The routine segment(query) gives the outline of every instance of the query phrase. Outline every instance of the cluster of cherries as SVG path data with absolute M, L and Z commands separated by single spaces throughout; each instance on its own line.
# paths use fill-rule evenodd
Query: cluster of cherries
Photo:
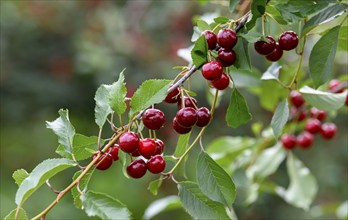
M 277 43 L 272 36 L 268 36 L 264 37 L 268 40 L 268 42 L 261 40 L 255 42 L 254 47 L 256 51 L 260 54 L 265 56 L 269 61 L 273 62 L 277 61 L 281 58 L 283 54 L 283 50 L 284 50 L 288 51 L 296 48 L 298 44 L 299 40 L 297 35 L 295 32 L 291 31 L 286 31 L 281 34 L 278 39 Z

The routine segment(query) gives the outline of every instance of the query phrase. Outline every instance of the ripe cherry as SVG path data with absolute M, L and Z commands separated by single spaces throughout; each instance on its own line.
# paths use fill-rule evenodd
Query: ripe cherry
M 237 36 L 236 34 L 233 30 L 226 28 L 220 30 L 217 35 L 217 41 L 220 46 L 227 49 L 231 49 L 236 45 L 237 41 Z
M 221 63 L 223 67 L 227 67 L 232 65 L 234 64 L 236 59 L 236 55 L 234 51 L 233 50 L 229 50 L 224 48 L 220 48 L 218 51 L 218 58 Z
M 205 30 L 207 31 L 204 31 L 204 33 L 208 46 L 208 47 L 210 50 L 214 50 L 216 47 L 217 41 L 217 37 L 215 33 L 209 30 Z
M 156 148 L 155 155 L 159 155 L 163 153 L 164 151 L 164 144 L 162 140 L 158 139 L 155 140 L 156 146 Z
M 164 101 L 167 103 L 178 103 L 176 102 L 180 101 L 180 90 L 181 89 L 177 88 L 172 91 L 173 92 L 168 93 Z
M 98 166 L 96 168 L 99 170 L 105 170 L 109 168 L 109 166 L 110 168 L 113 162 L 113 158 L 111 154 L 109 153 L 105 153 L 101 155 L 97 160 L 95 164 Z M 92 158 L 95 159 L 95 157 L 99 154 L 97 153 L 95 154 L 94 154 Z
M 223 71 L 223 67 L 221 63 L 217 61 L 212 61 L 205 63 L 202 67 L 202 74 L 205 79 L 209 80 L 213 80 L 221 77 L 221 75 Z
M 142 120 L 145 127 L 152 130 L 158 130 L 164 125 L 165 121 L 165 116 L 163 112 L 161 110 L 157 109 L 148 109 L 143 113 L 142 118 Z
M 131 153 L 128 153 L 133 157 L 137 157 L 141 155 L 139 152 L 139 149 L 137 149 L 137 150 Z
M 283 32 L 279 37 L 278 41 L 280 46 L 282 50 L 284 50 L 288 51 L 293 49 L 297 47 L 299 41 L 298 37 L 296 33 L 292 31 L 285 31 L 287 32 Z
M 276 41 L 270 36 L 266 36 L 269 42 L 268 42 L 261 40 L 257 41 L 254 45 L 255 50 L 260 54 L 263 55 L 269 55 L 274 50 L 276 45 Z
M 314 134 L 318 132 L 320 132 L 321 128 L 321 122 L 317 119 L 316 119 L 310 118 L 312 119 L 308 119 L 305 125 L 305 130 L 313 134 Z
M 131 153 L 137 150 L 139 145 L 139 136 L 134 132 L 124 132 L 120 137 L 118 141 L 119 146 L 121 150 L 127 153 Z
M 321 121 L 323 121 L 326 117 L 326 112 L 322 110 L 316 109 L 318 108 L 313 107 L 312 109 L 311 107 L 310 114 L 311 118 L 315 118 Z
M 140 140 L 139 145 L 139 149 L 138 149 L 140 154 L 144 157 L 148 159 L 149 158 L 154 155 L 157 149 L 157 147 L 156 143 L 153 139 L 149 138 L 145 138 L 145 139 Z
M 156 155 L 152 157 L 147 161 L 147 169 L 152 173 L 157 174 L 162 172 L 163 171 L 164 171 L 166 164 L 164 158 L 160 155 Z
M 173 127 L 176 132 L 180 134 L 185 134 L 190 132 L 192 128 L 193 127 L 188 128 L 182 127 L 177 121 L 176 117 L 174 117 L 173 122 L 172 120 Z
M 335 135 L 337 131 L 337 127 L 334 123 L 328 122 L 323 124 L 322 123 L 321 130 L 321 136 L 325 139 L 332 139 Z
M 311 146 L 313 142 L 313 138 L 314 139 L 312 134 L 308 132 L 305 131 L 303 132 L 297 136 L 297 143 L 300 147 L 305 148 L 307 148 Z
M 275 48 L 270 54 L 266 55 L 266 59 L 272 62 L 278 61 L 282 56 L 283 55 L 283 51 L 280 47 L 278 43 L 277 42 Z
M 283 147 L 287 149 L 293 149 L 296 145 L 296 137 L 294 135 L 290 134 L 284 134 L 283 136 L 282 134 L 281 140 Z
M 347 92 L 345 103 L 346 106 L 348 106 L 348 94 Z
M 115 145 L 111 148 L 110 148 L 109 152 L 112 156 L 114 161 L 116 161 L 120 158 L 118 157 L 119 145 L 117 144 L 113 144 Z
M 337 93 L 342 93 L 344 90 L 344 85 L 343 87 L 341 81 L 337 79 L 334 79 L 332 80 L 328 83 L 328 89 L 330 92 Z
M 184 103 L 185 107 L 189 107 L 196 108 L 198 106 L 197 101 L 195 98 L 191 97 L 186 97 L 185 95 L 184 99 Z M 181 109 L 182 107 L 182 101 L 180 102 L 178 102 L 178 108 Z
M 197 112 L 198 119 L 196 123 L 196 126 L 200 127 L 204 127 L 208 125 L 210 121 L 211 117 L 210 111 L 205 107 L 203 107 L 199 108 L 196 112 Z
M 290 100 L 293 105 L 298 108 L 302 106 L 305 102 L 305 101 L 302 96 L 301 93 L 296 90 L 292 90 L 290 93 Z
M 230 82 L 229 78 L 227 74 L 223 73 L 219 79 L 216 79 L 211 81 L 213 86 L 217 89 L 219 90 L 223 90 L 227 88 Z
M 146 164 L 144 160 L 139 158 L 130 163 L 127 167 L 127 172 L 130 177 L 138 179 L 144 176 L 147 170 L 147 168 Z
M 176 115 L 176 119 L 179 124 L 183 127 L 189 128 L 195 125 L 198 119 L 197 114 L 195 109 L 191 107 L 186 107 L 179 110 Z

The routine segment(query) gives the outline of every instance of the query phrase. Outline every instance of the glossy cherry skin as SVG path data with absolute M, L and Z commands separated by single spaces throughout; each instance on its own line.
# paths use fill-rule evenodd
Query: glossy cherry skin
M 312 134 L 308 132 L 305 131 L 303 132 L 297 136 L 296 140 L 298 145 L 302 148 L 309 148 L 313 143 L 313 141 L 314 139 Z
M 237 41 L 237 37 L 236 33 L 232 30 L 227 28 L 224 28 L 219 31 L 217 35 L 217 41 L 220 46 L 227 49 L 231 49 L 236 45 Z
M 266 36 L 269 42 L 263 41 L 264 40 L 260 40 L 256 42 L 255 41 L 254 47 L 257 52 L 262 55 L 269 55 L 274 50 L 276 45 L 276 41 L 270 36 Z
M 164 125 L 165 121 L 165 116 L 163 112 L 161 110 L 157 109 L 146 109 L 142 116 L 142 120 L 145 127 L 152 130 L 158 130 Z
M 164 101 L 167 103 L 178 103 L 176 102 L 180 101 L 180 90 L 181 89 L 177 88 L 172 91 L 173 92 L 168 93 Z
M 95 164 L 98 166 L 96 168 L 99 170 L 105 170 L 109 168 L 109 166 L 110 168 L 113 162 L 113 158 L 112 155 L 108 153 L 105 153 L 101 155 L 97 160 Z M 94 158 L 99 154 L 97 153 L 93 155 L 92 159 L 96 159 Z
M 193 127 L 187 128 L 183 127 L 177 122 L 176 117 L 174 117 L 172 122 L 173 126 L 173 128 L 177 133 L 181 134 L 185 134 L 190 132 L 192 128 Z
M 217 61 L 212 61 L 205 63 L 202 67 L 202 74 L 204 78 L 208 80 L 212 80 L 220 78 L 223 72 L 223 67 L 221 63 Z
M 335 135 L 337 131 L 337 126 L 333 123 L 328 122 L 323 124 L 322 123 L 321 130 L 321 136 L 325 139 L 332 139 Z
M 162 173 L 160 172 L 164 171 L 166 164 L 164 158 L 160 155 L 156 155 L 152 157 L 147 161 L 147 168 L 151 173 L 155 174 Z
M 217 41 L 217 37 L 215 33 L 209 30 L 205 30 L 207 31 L 204 31 L 204 33 L 208 46 L 208 47 L 210 50 L 214 50 L 216 47 Z
M 185 107 L 189 107 L 196 108 L 198 106 L 197 101 L 195 98 L 191 97 L 186 97 L 185 95 L 184 99 L 184 103 Z M 180 102 L 178 102 L 178 108 L 181 109 L 182 107 L 182 101 Z
M 318 108 L 312 107 L 314 108 L 311 108 L 310 112 L 310 116 L 311 118 L 315 118 L 321 121 L 323 121 L 326 117 L 326 112 L 322 110 L 316 109 Z
M 146 174 L 147 170 L 146 162 L 142 159 L 139 158 L 130 163 L 127 167 L 127 172 L 130 177 L 135 178 L 137 179 L 142 177 Z
M 281 34 L 278 39 L 279 44 L 282 50 L 284 50 L 288 51 L 296 48 L 298 44 L 299 40 L 297 34 L 295 32 L 291 31 L 286 31 Z
M 270 54 L 266 55 L 266 59 L 272 62 L 278 61 L 282 56 L 283 55 L 283 51 L 280 47 L 278 43 L 277 42 L 275 48 Z
M 156 148 L 155 155 L 159 155 L 163 153 L 164 151 L 164 142 L 161 140 L 160 139 L 156 139 L 155 141 L 156 145 Z
M 229 84 L 230 83 L 229 78 L 227 74 L 223 73 L 219 79 L 212 80 L 211 82 L 214 88 L 215 88 L 219 90 L 223 90 L 227 88 Z
M 309 118 L 311 119 L 308 119 L 305 125 L 305 130 L 313 134 L 320 132 L 321 128 L 321 122 L 317 119 Z
M 344 90 L 344 85 L 343 87 L 341 81 L 337 79 L 334 79 L 332 80 L 328 83 L 328 89 L 330 92 L 337 93 L 342 93 Z
M 223 67 L 227 67 L 232 65 L 234 64 L 236 59 L 236 55 L 234 51 L 233 50 L 229 50 L 224 48 L 220 48 L 218 51 L 218 58 L 221 63 Z
M 118 141 L 119 146 L 121 150 L 127 153 L 131 153 L 137 150 L 139 145 L 139 136 L 134 132 L 126 132 L 121 135 Z
M 283 136 L 282 134 L 281 140 L 283 147 L 287 149 L 291 149 L 295 148 L 296 144 L 297 144 L 296 139 L 296 137 L 294 135 L 290 134 L 284 134 Z
M 113 144 L 115 145 L 111 148 L 110 148 L 109 152 L 112 156 L 114 161 L 117 161 L 119 159 L 118 155 L 119 149 L 119 145 L 117 144 Z
M 196 123 L 196 126 L 200 127 L 204 127 L 208 125 L 210 121 L 211 117 L 210 111 L 205 107 L 203 107 L 199 108 L 196 112 L 197 112 L 198 119 Z
M 298 108 L 302 106 L 305 102 L 305 101 L 302 96 L 301 93 L 296 90 L 292 90 L 289 95 L 291 103 L 296 107 Z
M 145 138 L 145 139 L 140 140 L 139 145 L 139 153 L 144 157 L 148 159 L 149 158 L 154 155 L 157 149 L 157 147 L 156 143 L 153 139 L 149 138 Z
M 195 109 L 191 107 L 186 107 L 179 110 L 176 115 L 176 119 L 179 124 L 183 127 L 189 128 L 195 125 L 198 119 L 197 114 Z

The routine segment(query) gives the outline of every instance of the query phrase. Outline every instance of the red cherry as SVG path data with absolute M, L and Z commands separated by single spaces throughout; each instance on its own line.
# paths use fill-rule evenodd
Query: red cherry
M 293 105 L 298 108 L 302 106 L 305 102 L 305 101 L 302 96 L 301 93 L 296 90 L 292 90 L 290 93 L 290 100 Z
M 202 67 L 202 74 L 205 79 L 209 80 L 213 80 L 221 77 L 221 76 L 223 72 L 223 67 L 221 63 L 217 61 L 211 61 L 207 63 L 205 63 Z
M 283 51 L 280 47 L 278 43 L 277 42 L 275 48 L 270 54 L 266 55 L 266 59 L 272 62 L 278 61 L 282 56 L 283 55 Z
M 139 158 L 130 163 L 127 167 L 127 172 L 130 177 L 138 179 L 144 176 L 147 170 L 147 167 L 145 161 Z
M 96 168 L 99 170 L 105 170 L 109 168 L 109 166 L 110 168 L 113 162 L 113 158 L 112 155 L 108 153 L 105 153 L 101 155 L 97 160 L 95 164 L 98 166 Z M 95 158 L 98 154 L 99 153 L 97 153 L 93 155 L 92 159 L 94 160 Z
M 210 111 L 205 107 L 203 107 L 199 108 L 196 112 L 197 112 L 198 119 L 196 125 L 196 126 L 200 127 L 204 127 L 208 125 L 210 121 L 211 117 Z
M 210 50 L 214 50 L 216 47 L 217 41 L 217 37 L 215 33 L 209 30 L 207 30 L 203 32 L 205 36 L 208 46 L 208 47 Z
M 281 140 L 283 147 L 287 149 L 291 149 L 295 148 L 297 142 L 296 141 L 296 137 L 294 135 L 290 134 L 284 134 L 283 136 L 282 134 Z
M 306 110 L 302 110 L 303 111 L 300 111 L 298 116 L 297 119 L 298 123 L 299 122 L 303 121 L 306 117 L 307 115 L 307 111 Z
M 197 114 L 195 109 L 191 107 L 186 107 L 179 110 L 176 115 L 176 119 L 179 124 L 183 127 L 189 128 L 195 125 L 198 119 Z
M 152 173 L 157 174 L 162 172 L 165 168 L 166 164 L 164 158 L 160 155 L 156 155 L 152 157 L 147 161 L 147 169 Z
M 217 89 L 219 90 L 223 90 L 227 88 L 230 82 L 229 78 L 227 74 L 223 73 L 219 79 L 216 79 L 211 81 L 213 86 Z
M 234 64 L 236 59 L 236 55 L 234 51 L 233 50 L 229 50 L 224 48 L 220 48 L 218 51 L 218 58 L 221 63 L 223 67 L 227 67 L 232 65 Z
M 180 90 L 181 89 L 177 88 L 172 91 L 173 92 L 168 93 L 164 101 L 167 103 L 177 103 L 180 99 Z
M 231 49 L 236 45 L 237 41 L 237 36 L 235 32 L 230 29 L 226 28 L 220 30 L 217 35 L 217 41 L 220 46 L 227 49 Z
M 282 50 L 284 50 L 288 51 L 296 48 L 298 44 L 299 40 L 297 34 L 295 32 L 291 31 L 285 31 L 287 32 L 283 32 L 279 37 L 278 41 L 280 46 Z
M 128 153 L 133 157 L 137 157 L 141 155 L 139 152 L 138 148 L 137 150 L 131 153 Z
M 121 150 L 127 153 L 131 153 L 137 150 L 139 145 L 139 136 L 134 132 L 126 132 L 121 135 L 118 141 L 119 146 Z
M 276 45 L 276 41 L 270 36 L 266 36 L 266 37 L 269 41 L 270 42 L 266 42 L 262 40 L 258 41 L 254 44 L 254 47 L 257 52 L 262 55 L 269 55 L 274 50 Z
M 111 148 L 110 148 L 109 152 L 112 156 L 114 161 L 116 161 L 120 158 L 118 157 L 119 145 L 117 144 L 113 144 L 115 145 Z
M 346 106 L 348 106 L 348 94 L 347 92 L 345 103 Z
M 147 138 L 140 140 L 139 145 L 139 149 L 138 149 L 140 154 L 144 157 L 148 159 L 149 158 L 155 154 L 157 147 L 156 142 L 152 139 L 148 138 Z
M 147 109 L 142 116 L 142 120 L 145 127 L 152 130 L 158 130 L 164 125 L 165 121 L 165 117 L 164 113 L 160 110 L 156 109 Z
M 314 134 L 318 132 L 320 132 L 321 128 L 321 122 L 317 119 L 316 119 L 310 118 L 312 119 L 308 119 L 305 125 L 305 130 L 313 134 Z
M 337 79 L 335 79 L 331 80 L 328 84 L 328 89 L 330 92 L 337 93 L 342 93 L 344 91 L 344 87 L 341 82 L 341 81 Z
M 164 151 L 164 144 L 162 140 L 158 139 L 155 140 L 156 146 L 156 150 L 155 155 L 159 155 L 163 153 Z
M 193 127 L 188 128 L 182 127 L 177 121 L 176 117 L 175 116 L 173 120 L 172 124 L 173 122 L 173 127 L 176 132 L 180 134 L 185 134 L 190 132 L 192 128 Z
M 314 139 L 312 134 L 308 132 L 305 131 L 303 132 L 297 136 L 297 143 L 300 147 L 304 148 L 308 148 L 312 145 L 313 141 L 313 139 Z
M 321 134 L 324 139 L 332 139 L 335 135 L 337 131 L 337 126 L 333 123 L 328 122 L 323 124 L 322 123 L 321 130 Z
M 316 109 L 318 108 L 313 107 L 312 109 L 311 107 L 310 114 L 311 118 L 315 118 L 321 121 L 323 121 L 326 117 L 326 112 L 322 110 Z
M 185 107 L 189 107 L 196 108 L 198 106 L 197 101 L 195 98 L 191 97 L 186 97 L 185 95 L 184 99 L 184 103 Z M 178 108 L 180 109 L 182 108 L 181 103 L 182 105 L 182 101 L 180 102 L 178 102 Z

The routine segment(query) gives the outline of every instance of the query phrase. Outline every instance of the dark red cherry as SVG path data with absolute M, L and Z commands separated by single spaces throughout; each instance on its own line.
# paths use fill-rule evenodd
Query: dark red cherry
M 276 41 L 270 36 L 266 36 L 269 42 L 268 42 L 261 40 L 257 41 L 254 45 L 255 50 L 260 54 L 263 55 L 269 55 L 274 50 L 276 45 Z
M 159 155 L 163 153 L 164 151 L 164 144 L 162 140 L 158 139 L 155 140 L 156 146 L 156 150 L 155 155 Z
M 196 123 L 196 126 L 200 127 L 204 127 L 208 125 L 210 121 L 211 117 L 210 111 L 205 107 L 203 107 L 199 108 L 196 112 L 197 112 L 198 119 Z
M 95 164 L 98 166 L 96 168 L 99 170 L 105 170 L 109 168 L 109 166 L 110 168 L 113 162 L 113 158 L 111 154 L 109 153 L 105 153 L 101 155 L 97 160 Z M 95 154 L 94 154 L 92 158 L 95 159 L 95 157 L 99 154 L 97 153 Z
M 131 153 L 137 150 L 139 145 L 139 136 L 134 132 L 124 132 L 120 137 L 118 141 L 119 146 L 121 150 L 127 153 Z
M 321 128 L 321 122 L 317 119 L 311 118 L 309 119 L 308 119 L 305 125 L 305 130 L 313 134 L 320 132 Z
M 331 80 L 328 84 L 328 89 L 330 92 L 337 93 L 342 93 L 344 90 L 344 86 L 343 86 L 341 81 L 337 79 L 335 79 Z
M 205 79 L 209 80 L 213 80 L 221 77 L 221 75 L 223 72 L 223 67 L 221 63 L 217 61 L 211 61 L 207 63 L 205 63 L 202 67 L 202 74 Z
M 116 161 L 120 158 L 118 157 L 119 145 L 117 144 L 113 144 L 115 145 L 111 148 L 110 148 L 109 152 L 112 156 L 114 161 Z
M 189 128 L 195 125 L 198 119 L 197 114 L 195 109 L 191 107 L 186 107 L 179 110 L 176 115 L 176 119 L 179 124 L 183 127 Z
M 163 171 L 164 171 L 166 164 L 164 158 L 160 155 L 156 155 L 152 157 L 147 161 L 147 169 L 152 173 L 157 174 L 162 172 Z
M 189 107 L 196 108 L 198 106 L 197 101 L 195 98 L 191 97 L 186 97 L 185 95 L 184 99 L 184 103 L 185 107 Z M 180 102 L 178 102 L 178 107 L 179 109 L 182 108 L 182 101 Z
M 237 41 L 237 37 L 236 33 L 232 30 L 228 28 L 225 28 L 220 30 L 217 35 L 217 41 L 220 46 L 227 49 L 231 49 L 236 45 Z
M 272 62 L 278 61 L 282 56 L 283 55 L 283 51 L 280 47 L 278 43 L 277 42 L 275 48 L 270 54 L 266 55 L 266 59 Z
M 147 168 L 146 164 L 144 160 L 139 158 L 130 163 L 127 167 L 127 172 L 130 177 L 135 178 L 137 179 L 142 177 L 146 174 Z
M 180 134 L 185 134 L 190 132 L 192 128 L 193 127 L 188 128 L 182 127 L 177 121 L 175 116 L 173 120 L 172 124 L 173 122 L 173 127 L 176 132 Z
M 163 112 L 161 110 L 157 109 L 146 109 L 142 116 L 142 120 L 145 127 L 152 130 L 158 130 L 164 125 L 165 121 L 165 116 Z
M 285 31 L 287 32 L 283 32 L 279 37 L 278 41 L 280 46 L 282 50 L 284 50 L 288 51 L 296 48 L 298 44 L 299 40 L 297 34 L 295 32 L 291 31 Z
M 141 155 L 139 152 L 139 149 L 137 149 L 137 150 L 131 153 L 128 153 L 133 157 L 137 157 Z
M 345 103 L 346 106 L 348 106 L 348 91 L 347 93 Z
M 296 144 L 296 137 L 294 135 L 290 134 L 284 134 L 283 136 L 282 134 L 281 140 L 283 147 L 287 149 L 291 149 L 295 148 Z
M 298 145 L 302 148 L 309 148 L 313 143 L 313 141 L 314 139 L 312 134 L 308 132 L 305 131 L 303 132 L 302 133 L 298 135 L 296 140 Z
M 181 89 L 177 88 L 172 91 L 173 92 L 168 93 L 164 101 L 167 103 L 177 103 L 180 99 L 180 90 Z
M 224 48 L 220 48 L 218 51 L 218 58 L 221 63 L 223 67 L 227 67 L 232 65 L 234 64 L 236 59 L 236 55 L 234 51 L 233 50 L 229 50 Z
M 157 148 L 157 146 L 154 140 L 150 138 L 147 138 L 140 140 L 139 145 L 139 149 L 138 149 L 140 154 L 147 159 L 156 154 L 155 153 Z
M 227 74 L 223 73 L 219 79 L 216 79 L 211 81 L 213 86 L 217 89 L 219 90 L 223 90 L 227 88 L 229 84 L 229 78 Z
M 217 37 L 215 33 L 209 30 L 207 30 L 203 32 L 205 36 L 208 46 L 208 47 L 210 50 L 214 50 L 216 47 L 217 41 Z
M 323 121 L 326 117 L 326 112 L 322 110 L 316 109 L 318 108 L 313 107 L 312 109 L 311 107 L 310 114 L 311 118 L 315 118 L 321 121 Z
M 293 105 L 298 108 L 302 106 L 305 102 L 305 101 L 302 96 L 301 93 L 296 90 L 292 90 L 290 93 L 290 100 Z
M 321 130 L 321 136 L 325 139 L 332 139 L 335 135 L 337 131 L 337 127 L 334 123 L 328 122 L 323 124 L 322 123 Z

